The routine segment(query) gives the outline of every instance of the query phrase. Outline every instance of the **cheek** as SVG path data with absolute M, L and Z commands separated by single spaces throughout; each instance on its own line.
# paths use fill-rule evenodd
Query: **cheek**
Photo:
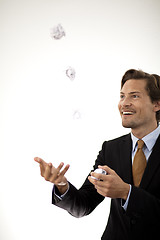
M 120 112 L 121 106 L 120 101 L 118 104 L 118 109 Z
M 152 108 L 151 107 L 144 104 L 139 110 L 138 113 L 139 111 L 140 116 L 146 118 L 146 119 L 151 117 L 154 113 Z

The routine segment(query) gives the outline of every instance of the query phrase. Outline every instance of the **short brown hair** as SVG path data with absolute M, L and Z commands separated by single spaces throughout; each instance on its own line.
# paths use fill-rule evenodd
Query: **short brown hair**
M 126 81 L 132 79 L 142 79 L 146 80 L 146 89 L 150 98 L 152 102 L 156 101 L 160 101 L 160 76 L 156 74 L 151 74 L 144 72 L 141 70 L 129 69 L 131 70 L 126 71 L 126 72 L 122 78 L 121 84 L 121 88 L 122 88 Z M 160 122 L 160 111 L 158 111 L 157 110 L 156 115 L 157 122 Z

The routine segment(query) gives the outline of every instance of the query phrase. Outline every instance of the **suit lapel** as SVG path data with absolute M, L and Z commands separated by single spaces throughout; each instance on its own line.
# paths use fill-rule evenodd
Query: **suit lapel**
M 160 164 L 160 136 L 159 136 L 153 148 L 153 150 L 148 160 L 147 166 L 145 170 L 144 174 L 142 178 L 142 180 L 140 184 L 140 187 L 145 188 L 143 189 L 147 188 L 147 187 L 155 173 Z
M 125 136 L 120 143 L 120 168 L 121 176 L 124 182 L 132 184 L 133 181 L 132 176 L 132 161 L 131 157 L 132 143 L 130 134 L 129 134 Z

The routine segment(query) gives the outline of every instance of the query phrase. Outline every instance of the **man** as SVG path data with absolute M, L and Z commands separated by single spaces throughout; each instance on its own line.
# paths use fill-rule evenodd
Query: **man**
M 65 176 L 66 171 L 70 168 L 67 164 L 61 172 L 61 170 L 64 164 L 62 162 L 57 168 L 53 167 L 51 163 L 48 164 L 38 157 L 34 159 L 40 164 L 41 174 L 46 180 L 54 183 L 52 203 L 66 210 L 75 217 L 81 217 L 91 213 L 100 202 L 106 197 L 111 197 L 111 207 L 107 225 L 101 240 L 107 240 L 154 239 L 158 237 L 160 226 L 160 133 L 160 127 L 158 123 L 160 120 L 160 77 L 157 75 L 151 75 L 144 72 L 131 69 L 124 74 L 121 84 L 120 99 L 118 106 L 122 121 L 123 128 L 131 128 L 131 133 L 113 140 L 107 141 L 103 143 L 102 150 L 100 151 L 94 166 L 94 170 L 98 168 L 104 169 L 107 173 L 107 175 L 91 172 L 91 176 L 88 176 L 81 188 L 78 191 L 72 184 L 68 182 Z

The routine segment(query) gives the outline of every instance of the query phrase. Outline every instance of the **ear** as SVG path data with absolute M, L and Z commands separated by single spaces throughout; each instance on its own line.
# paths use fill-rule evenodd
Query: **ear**
M 160 111 L 160 101 L 155 101 L 154 104 L 154 110 L 155 112 Z

